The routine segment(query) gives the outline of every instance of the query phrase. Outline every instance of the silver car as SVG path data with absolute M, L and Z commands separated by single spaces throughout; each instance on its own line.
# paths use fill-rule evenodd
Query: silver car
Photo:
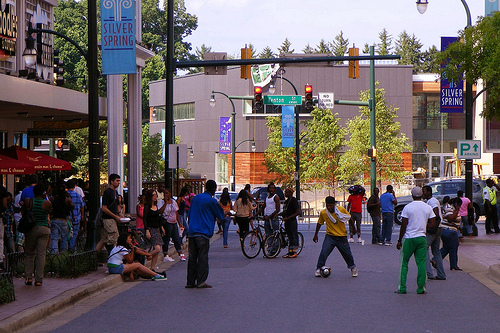
M 465 179 L 449 179 L 425 184 L 432 188 L 432 193 L 442 204 L 442 199 L 446 196 L 453 198 L 457 196 L 457 191 L 462 190 L 465 194 Z M 473 181 L 473 198 L 472 202 L 474 207 L 475 219 L 477 221 L 479 217 L 485 215 L 485 211 L 483 201 L 482 190 L 486 185 L 483 180 L 475 179 Z M 412 201 L 412 196 L 397 197 L 397 204 L 394 213 L 395 224 L 401 224 L 401 213 L 405 205 L 406 205 Z

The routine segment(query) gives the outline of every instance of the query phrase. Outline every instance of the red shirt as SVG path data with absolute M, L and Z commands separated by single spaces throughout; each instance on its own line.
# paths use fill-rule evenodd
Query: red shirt
M 348 200 L 347 200 L 351 205 L 350 211 L 356 213 L 362 213 L 362 207 L 363 195 L 361 194 L 357 194 L 353 195 L 351 194 L 348 198 Z

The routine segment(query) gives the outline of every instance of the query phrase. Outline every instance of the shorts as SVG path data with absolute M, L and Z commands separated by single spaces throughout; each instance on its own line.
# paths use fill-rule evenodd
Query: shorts
M 108 266 L 108 270 L 109 274 L 122 274 L 124 270 L 124 264 L 121 264 L 121 265 L 114 267 L 112 267 Z
M 101 229 L 100 230 L 101 236 L 100 240 L 106 244 L 108 245 L 112 245 L 116 244 L 117 240 L 118 240 L 119 234 L 116 222 L 114 219 L 103 219 L 103 225 Z

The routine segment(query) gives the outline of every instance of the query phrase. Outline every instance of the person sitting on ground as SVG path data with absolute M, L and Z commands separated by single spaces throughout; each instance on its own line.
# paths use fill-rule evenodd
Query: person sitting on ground
M 136 273 L 141 277 L 151 279 L 154 281 L 163 281 L 167 280 L 166 276 L 157 273 L 147 268 L 138 262 L 133 262 L 135 253 L 147 256 L 149 258 L 151 258 L 151 254 L 133 245 L 131 235 L 128 233 L 124 233 L 119 236 L 116 246 L 111 251 L 107 263 L 109 274 L 119 274 L 123 275 L 129 273 Z M 134 275 L 130 274 L 132 281 Z

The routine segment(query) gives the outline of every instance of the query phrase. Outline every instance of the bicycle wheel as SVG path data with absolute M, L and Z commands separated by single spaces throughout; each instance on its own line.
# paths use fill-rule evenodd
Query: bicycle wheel
M 301 252 L 303 248 L 304 241 L 304 237 L 303 237 L 302 233 L 298 232 L 298 243 L 297 254 L 298 256 Z
M 273 258 L 277 256 L 280 252 L 281 248 L 281 244 L 280 237 L 277 237 L 279 236 L 273 234 L 273 235 L 268 236 L 264 241 L 264 246 L 263 251 L 264 249 L 264 255 L 268 258 Z
M 253 258 L 257 257 L 260 252 L 261 248 L 261 239 L 257 232 L 250 232 L 245 235 L 245 236 L 241 244 L 242 251 L 245 257 L 249 259 L 253 259 Z

